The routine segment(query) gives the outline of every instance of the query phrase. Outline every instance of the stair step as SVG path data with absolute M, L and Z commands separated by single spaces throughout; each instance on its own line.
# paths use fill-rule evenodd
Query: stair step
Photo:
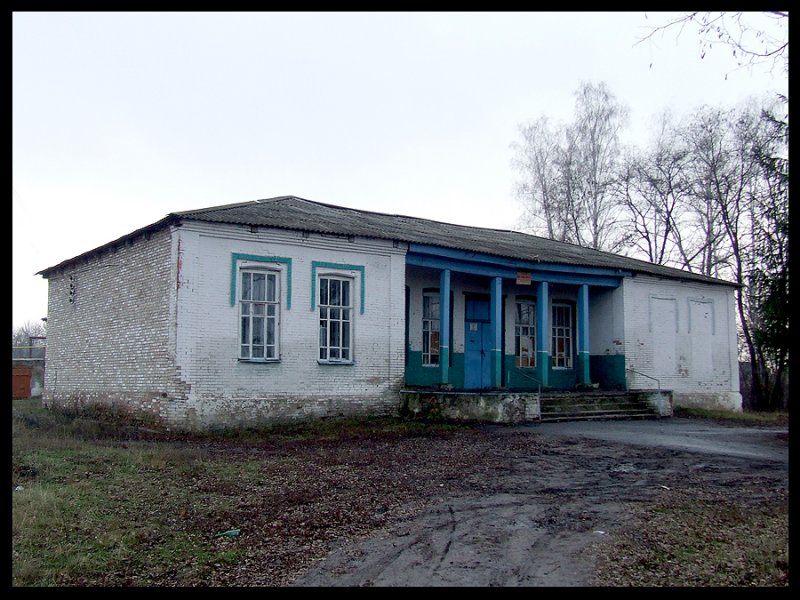
M 540 396 L 540 422 L 546 422 L 588 420 L 654 419 L 659 417 L 657 413 L 646 401 L 640 400 L 637 396 L 618 391 L 556 392 L 544 392 Z
M 592 408 L 573 410 L 544 410 L 544 407 L 538 412 L 550 414 L 562 414 L 566 415 L 579 414 L 583 415 L 588 414 L 622 413 L 637 412 L 653 412 L 645 406 L 636 406 L 628 408 Z
M 576 421 L 579 420 L 606 420 L 639 419 L 655 419 L 659 416 L 652 412 L 646 413 L 614 414 L 582 415 L 575 415 L 575 414 L 556 416 L 548 416 L 542 415 L 540 419 L 541 422 Z

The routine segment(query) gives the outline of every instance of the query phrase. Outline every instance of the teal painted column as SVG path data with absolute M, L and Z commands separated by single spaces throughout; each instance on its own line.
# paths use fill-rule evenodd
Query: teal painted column
M 449 384 L 449 350 L 450 328 L 450 301 L 451 273 L 450 269 L 443 269 L 440 275 L 440 349 L 439 362 L 440 384 Z
M 583 284 L 579 286 L 578 295 L 577 311 L 578 325 L 578 372 L 579 382 L 588 386 L 591 382 L 590 378 L 589 337 L 589 315 L 588 292 L 588 284 Z
M 491 379 L 493 387 L 502 387 L 502 381 L 502 277 L 494 277 L 491 283 L 490 304 L 490 314 L 492 334 L 491 353 Z
M 547 387 L 549 378 L 550 354 L 551 333 L 550 324 L 550 310 L 549 285 L 547 281 L 538 282 L 536 306 L 536 336 L 537 356 L 538 376 L 541 382 L 542 387 Z

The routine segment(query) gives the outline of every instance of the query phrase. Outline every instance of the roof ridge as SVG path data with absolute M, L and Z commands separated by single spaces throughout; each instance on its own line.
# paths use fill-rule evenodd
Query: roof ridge
M 254 204 L 261 204 L 276 201 L 297 198 L 297 196 L 285 195 L 281 196 L 263 199 L 258 199 L 235 203 L 214 206 L 184 211 L 180 211 L 168 213 L 168 216 L 172 215 L 182 217 L 189 216 L 195 214 L 201 214 L 214 211 L 231 209 Z
M 320 206 L 323 206 L 339 210 L 345 210 L 353 212 L 408 219 L 412 220 L 471 229 L 480 229 L 486 231 L 491 231 L 507 233 L 515 233 L 543 239 L 547 239 L 536 235 L 509 229 L 492 228 L 462 224 L 397 213 L 390 213 L 350 207 L 320 202 L 296 196 L 288 196 L 282 198 L 292 198 Z

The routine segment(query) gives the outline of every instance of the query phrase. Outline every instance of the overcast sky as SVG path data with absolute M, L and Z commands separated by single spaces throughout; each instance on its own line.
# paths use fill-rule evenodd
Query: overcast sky
M 16 12 L 12 14 L 13 326 L 47 316 L 47 282 L 35 273 L 154 222 L 172 212 L 284 195 L 351 207 L 503 229 L 516 229 L 520 210 L 513 197 L 512 142 L 517 140 L 519 124 L 546 115 L 557 123 L 571 120 L 575 93 L 581 82 L 603 83 L 632 110 L 625 142 L 645 146 L 651 117 L 669 107 L 681 115 L 701 105 L 728 106 L 772 92 L 788 93 L 788 79 L 783 69 L 739 69 L 728 48 L 715 48 L 702 59 L 696 29 L 672 30 L 637 45 L 637 41 L 679 13 L 610 12 L 606 13 L 228 13 Z

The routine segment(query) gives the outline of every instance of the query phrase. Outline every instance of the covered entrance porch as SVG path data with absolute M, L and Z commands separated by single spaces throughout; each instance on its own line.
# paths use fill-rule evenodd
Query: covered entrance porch
M 621 279 L 632 274 L 616 269 L 524 261 L 421 244 L 410 244 L 406 259 L 406 387 L 456 391 L 532 391 L 591 389 L 626 389 L 622 326 Z

